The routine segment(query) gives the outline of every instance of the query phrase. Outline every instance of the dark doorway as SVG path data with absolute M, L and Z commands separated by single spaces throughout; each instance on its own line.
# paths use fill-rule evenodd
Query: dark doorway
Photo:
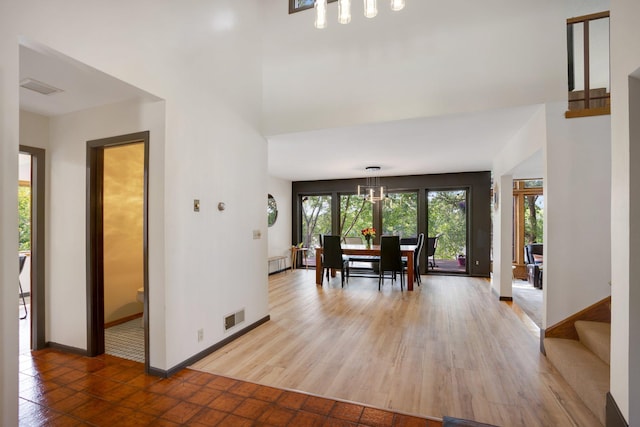
M 105 224 L 109 222 L 105 218 L 105 151 L 119 147 L 138 145 L 143 146 L 142 221 L 141 234 L 142 282 L 144 299 L 143 304 L 144 352 L 145 372 L 149 372 L 149 301 L 148 268 L 148 173 L 149 131 L 90 141 L 87 142 L 87 344 L 87 352 L 89 356 L 96 356 L 105 353 Z

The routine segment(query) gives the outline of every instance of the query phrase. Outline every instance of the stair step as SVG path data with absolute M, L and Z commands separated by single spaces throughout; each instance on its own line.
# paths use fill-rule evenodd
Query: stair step
M 610 365 L 611 329 L 611 323 L 588 321 L 576 321 L 575 326 L 582 344 L 599 357 L 608 365 Z
M 585 404 L 604 425 L 606 424 L 605 413 L 606 395 L 610 387 L 609 375 L 610 369 L 606 363 L 578 341 L 558 338 L 544 338 L 544 347 L 548 359 L 560 373 Z

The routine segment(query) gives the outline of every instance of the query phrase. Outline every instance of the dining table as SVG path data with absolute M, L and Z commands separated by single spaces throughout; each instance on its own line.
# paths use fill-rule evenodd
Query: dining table
M 368 256 L 380 256 L 380 245 L 372 245 L 369 247 L 363 244 L 342 244 L 341 246 L 343 254 L 347 255 Z M 416 248 L 416 245 L 402 245 L 400 247 L 403 258 L 406 258 L 407 264 L 407 277 L 412 279 L 407 280 L 407 291 L 413 291 L 414 275 L 414 252 Z M 315 247 L 316 261 L 316 284 L 321 285 L 323 280 L 322 253 L 322 247 Z

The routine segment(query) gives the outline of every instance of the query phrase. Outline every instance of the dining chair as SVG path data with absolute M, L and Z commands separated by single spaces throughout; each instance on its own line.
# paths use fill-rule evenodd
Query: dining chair
M 403 243 L 401 238 L 401 244 L 415 244 L 416 246 L 414 253 L 414 276 L 413 280 L 417 282 L 418 286 L 422 285 L 421 284 L 420 265 L 420 258 L 422 249 L 424 245 L 424 233 L 419 233 L 417 239 L 415 239 L 415 243 Z M 406 270 L 407 268 L 407 262 L 406 257 L 403 257 L 403 265 Z
M 433 237 L 428 237 L 427 242 L 427 255 L 428 267 L 430 266 L 433 270 L 437 265 L 435 259 L 435 251 L 436 251 L 439 238 L 443 235 L 440 233 Z M 431 256 L 432 260 L 430 262 L 429 259 Z
M 384 276 L 384 272 L 390 272 L 392 281 L 395 280 L 395 274 L 400 272 L 401 278 L 401 291 L 403 290 L 404 284 L 404 268 L 402 260 L 402 256 L 400 246 L 400 241 L 399 236 L 381 236 L 380 243 L 379 279 L 379 292 L 381 289 L 381 285 L 383 282 Z
M 323 277 L 326 270 L 327 281 L 330 281 L 330 269 L 340 269 L 342 287 L 344 288 L 345 276 L 348 284 L 349 268 L 349 257 L 343 254 L 341 246 L 341 237 L 336 235 L 323 235 Z
M 26 309 L 26 304 L 20 280 L 20 278 L 18 277 L 20 296 L 21 297 L 24 310 L 25 313 L 24 316 L 20 317 L 21 320 L 26 318 L 28 314 L 27 307 Z M 26 255 L 19 254 L 19 275 L 22 273 L 25 263 L 26 259 Z

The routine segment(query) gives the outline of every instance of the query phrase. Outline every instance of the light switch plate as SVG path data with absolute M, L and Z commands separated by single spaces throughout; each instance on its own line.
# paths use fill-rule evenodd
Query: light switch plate
M 194 199 L 193 204 L 193 208 L 194 212 L 199 212 L 200 210 L 200 200 L 198 199 Z

